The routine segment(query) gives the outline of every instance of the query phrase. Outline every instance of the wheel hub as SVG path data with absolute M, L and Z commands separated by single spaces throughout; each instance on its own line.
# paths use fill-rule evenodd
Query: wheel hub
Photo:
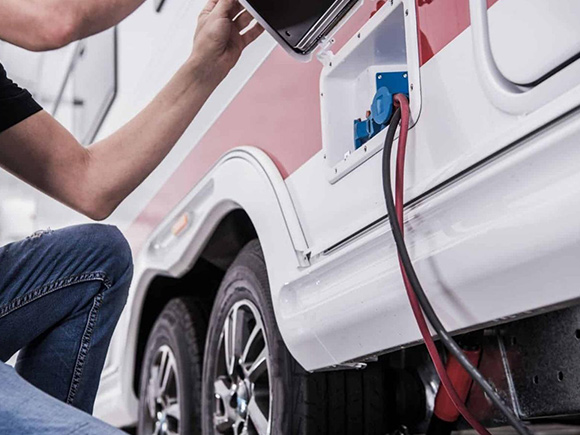
M 150 371 L 149 379 L 146 393 L 148 409 L 148 414 L 149 426 L 153 435 L 179 435 L 180 431 L 180 403 L 178 374 L 176 361 L 172 351 L 168 346 L 164 345 L 159 348 L 154 358 Z
M 250 391 L 246 381 L 240 380 L 237 385 L 237 389 L 236 412 L 241 418 L 245 419 L 247 415 L 247 411 L 248 403 L 250 399 Z
M 214 411 L 214 428 L 220 433 L 238 435 L 270 435 L 270 410 L 271 400 L 268 361 L 268 347 L 261 317 L 256 307 L 248 301 L 242 301 L 233 306 L 224 324 L 220 340 L 220 347 L 221 361 L 218 365 L 214 387 L 215 404 Z
M 158 396 L 157 401 L 157 406 L 158 412 L 157 410 L 156 417 L 155 426 L 159 427 L 159 435 L 168 435 L 168 430 L 167 411 L 162 398 Z

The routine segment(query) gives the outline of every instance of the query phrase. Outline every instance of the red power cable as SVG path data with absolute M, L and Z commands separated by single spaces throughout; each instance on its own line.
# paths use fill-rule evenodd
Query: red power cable
M 415 318 L 433 364 L 442 384 L 454 405 L 469 424 L 481 435 L 491 435 L 489 431 L 472 415 L 458 395 L 448 375 L 445 367 L 438 352 L 418 300 L 408 279 L 402 263 L 399 257 L 399 262 L 406 290 Z M 401 125 L 398 146 L 396 166 L 395 189 L 395 198 L 397 217 L 402 233 L 404 233 L 404 222 L 403 218 L 404 204 L 403 200 L 404 186 L 404 168 L 407 138 L 409 126 L 409 105 L 407 97 L 401 93 L 394 96 L 395 106 L 401 108 Z

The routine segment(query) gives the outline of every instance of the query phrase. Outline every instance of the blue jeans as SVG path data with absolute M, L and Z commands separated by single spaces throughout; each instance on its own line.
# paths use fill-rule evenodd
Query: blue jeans
M 5 362 L 20 349 L 16 370 L 21 378 L 51 396 L 80 410 L 91 413 L 111 336 L 125 304 L 132 275 L 132 258 L 130 248 L 119 230 L 110 226 L 93 224 L 71 227 L 56 231 L 39 232 L 25 240 L 0 248 L 0 359 Z M 17 375 L 0 363 L 0 429 L 0 433 L 6 433 L 2 425 L 8 425 L 12 433 L 49 433 L 27 425 L 43 421 L 42 415 L 30 422 L 18 422 L 20 414 L 9 397 L 22 395 L 21 388 L 26 383 L 8 379 Z M 31 406 L 38 411 L 52 408 L 39 402 L 47 398 L 38 391 L 38 407 Z
M 21 378 L 12 367 L 0 362 L 0 434 L 5 435 L 13 434 L 36 435 L 125 435 L 121 431 L 110 426 L 85 413 L 70 406 L 42 392 Z

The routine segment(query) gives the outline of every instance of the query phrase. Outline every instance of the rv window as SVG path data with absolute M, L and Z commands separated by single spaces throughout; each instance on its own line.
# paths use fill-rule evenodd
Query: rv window
M 101 125 L 104 120 L 115 97 L 117 85 L 116 32 L 114 28 L 81 41 L 78 46 L 53 110 L 53 115 L 67 127 L 82 144 L 88 145 L 94 140 Z

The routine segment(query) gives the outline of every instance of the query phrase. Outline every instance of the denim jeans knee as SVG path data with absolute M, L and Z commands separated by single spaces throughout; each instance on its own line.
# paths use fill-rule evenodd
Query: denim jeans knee
M 69 254 L 79 258 L 85 258 L 87 263 L 91 263 L 90 269 L 104 272 L 107 277 L 109 289 L 114 288 L 118 298 L 123 298 L 122 305 L 126 301 L 133 273 L 133 262 L 131 249 L 128 242 L 120 230 L 115 226 L 100 224 L 87 224 L 61 229 L 67 233 L 66 237 L 61 237 L 61 243 L 66 243 Z
M 111 225 L 91 224 L 38 233 L 28 239 L 0 248 L 0 262 L 4 272 L 0 276 L 0 349 L 4 350 L 3 360 L 21 348 L 17 366 L 18 372 L 29 382 L 53 396 L 87 412 L 91 412 L 110 339 L 126 302 L 133 271 L 131 251 L 127 242 L 120 231 Z
M 130 281 L 133 273 L 133 263 L 132 252 L 129 244 L 122 232 L 115 226 L 94 224 L 90 226 L 97 236 L 102 237 L 102 241 L 105 245 L 105 254 L 110 260 L 107 264 L 109 265 L 108 272 L 112 281 Z

